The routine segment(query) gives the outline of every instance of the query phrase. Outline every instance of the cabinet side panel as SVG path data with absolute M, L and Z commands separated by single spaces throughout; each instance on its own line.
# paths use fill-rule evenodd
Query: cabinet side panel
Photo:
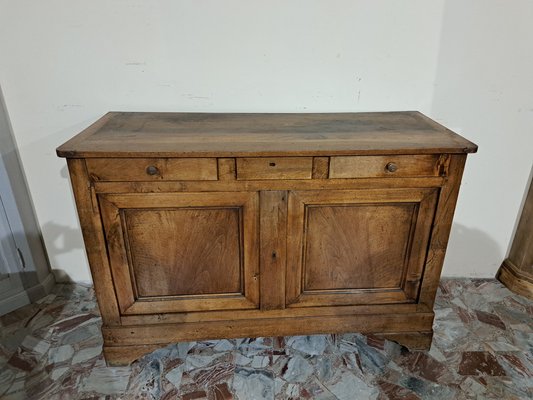
M 466 159 L 466 155 L 453 155 L 450 160 L 449 173 L 449 177 L 442 188 L 439 197 L 427 256 L 425 266 L 424 275 L 419 298 L 419 302 L 422 310 L 433 307 L 434 302 L 439 282 L 450 232 L 464 167 Z
M 119 311 L 108 261 L 105 240 L 99 211 L 95 194 L 91 187 L 84 159 L 68 159 L 67 161 L 73 190 L 87 255 L 91 270 L 92 277 L 97 298 L 104 325 L 120 325 L 120 320 Z

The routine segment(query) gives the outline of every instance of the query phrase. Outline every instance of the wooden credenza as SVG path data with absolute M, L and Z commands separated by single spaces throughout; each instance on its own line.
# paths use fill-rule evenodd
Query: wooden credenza
M 434 302 L 466 156 L 477 150 L 477 146 L 417 112 L 299 114 L 136 113 L 111 112 L 57 149 L 58 156 L 66 157 L 103 323 L 104 351 L 108 364 L 124 364 L 170 342 L 206 339 L 344 332 L 374 333 L 414 348 L 426 348 L 431 344 Z

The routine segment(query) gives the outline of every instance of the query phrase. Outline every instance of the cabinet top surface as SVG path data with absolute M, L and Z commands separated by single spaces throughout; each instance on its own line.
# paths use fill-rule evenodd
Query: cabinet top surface
M 56 153 L 61 157 L 73 158 L 96 157 L 210 157 L 328 155 L 393 154 L 468 153 L 477 151 L 476 145 L 418 112 L 409 111 L 405 112 L 274 114 L 199 113 L 109 112 L 86 129 L 59 147 Z

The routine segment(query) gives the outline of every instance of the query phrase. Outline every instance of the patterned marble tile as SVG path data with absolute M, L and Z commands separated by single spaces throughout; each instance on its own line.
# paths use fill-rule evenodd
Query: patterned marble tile
M 74 285 L 58 285 L 53 293 L 35 303 L 0 318 L 0 398 L 5 399 L 179 399 L 185 400 L 290 399 L 405 399 L 533 399 L 533 302 L 513 294 L 495 280 L 471 279 L 446 279 L 441 282 L 435 307 L 434 339 L 430 351 L 411 351 L 395 343 L 371 335 L 351 334 L 217 340 L 174 344 L 148 354 L 127 367 L 106 367 L 102 354 L 101 321 L 92 288 Z

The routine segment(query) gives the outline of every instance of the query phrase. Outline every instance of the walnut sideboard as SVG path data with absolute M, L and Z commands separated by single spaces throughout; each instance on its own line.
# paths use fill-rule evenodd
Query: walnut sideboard
M 292 114 L 151 113 L 111 112 L 57 149 L 58 156 L 66 157 L 103 324 L 104 354 L 110 365 L 126 364 L 148 352 L 172 342 L 222 338 L 350 332 L 373 333 L 413 348 L 426 348 L 431 344 L 434 302 L 467 153 L 476 152 L 477 146 L 418 112 Z

